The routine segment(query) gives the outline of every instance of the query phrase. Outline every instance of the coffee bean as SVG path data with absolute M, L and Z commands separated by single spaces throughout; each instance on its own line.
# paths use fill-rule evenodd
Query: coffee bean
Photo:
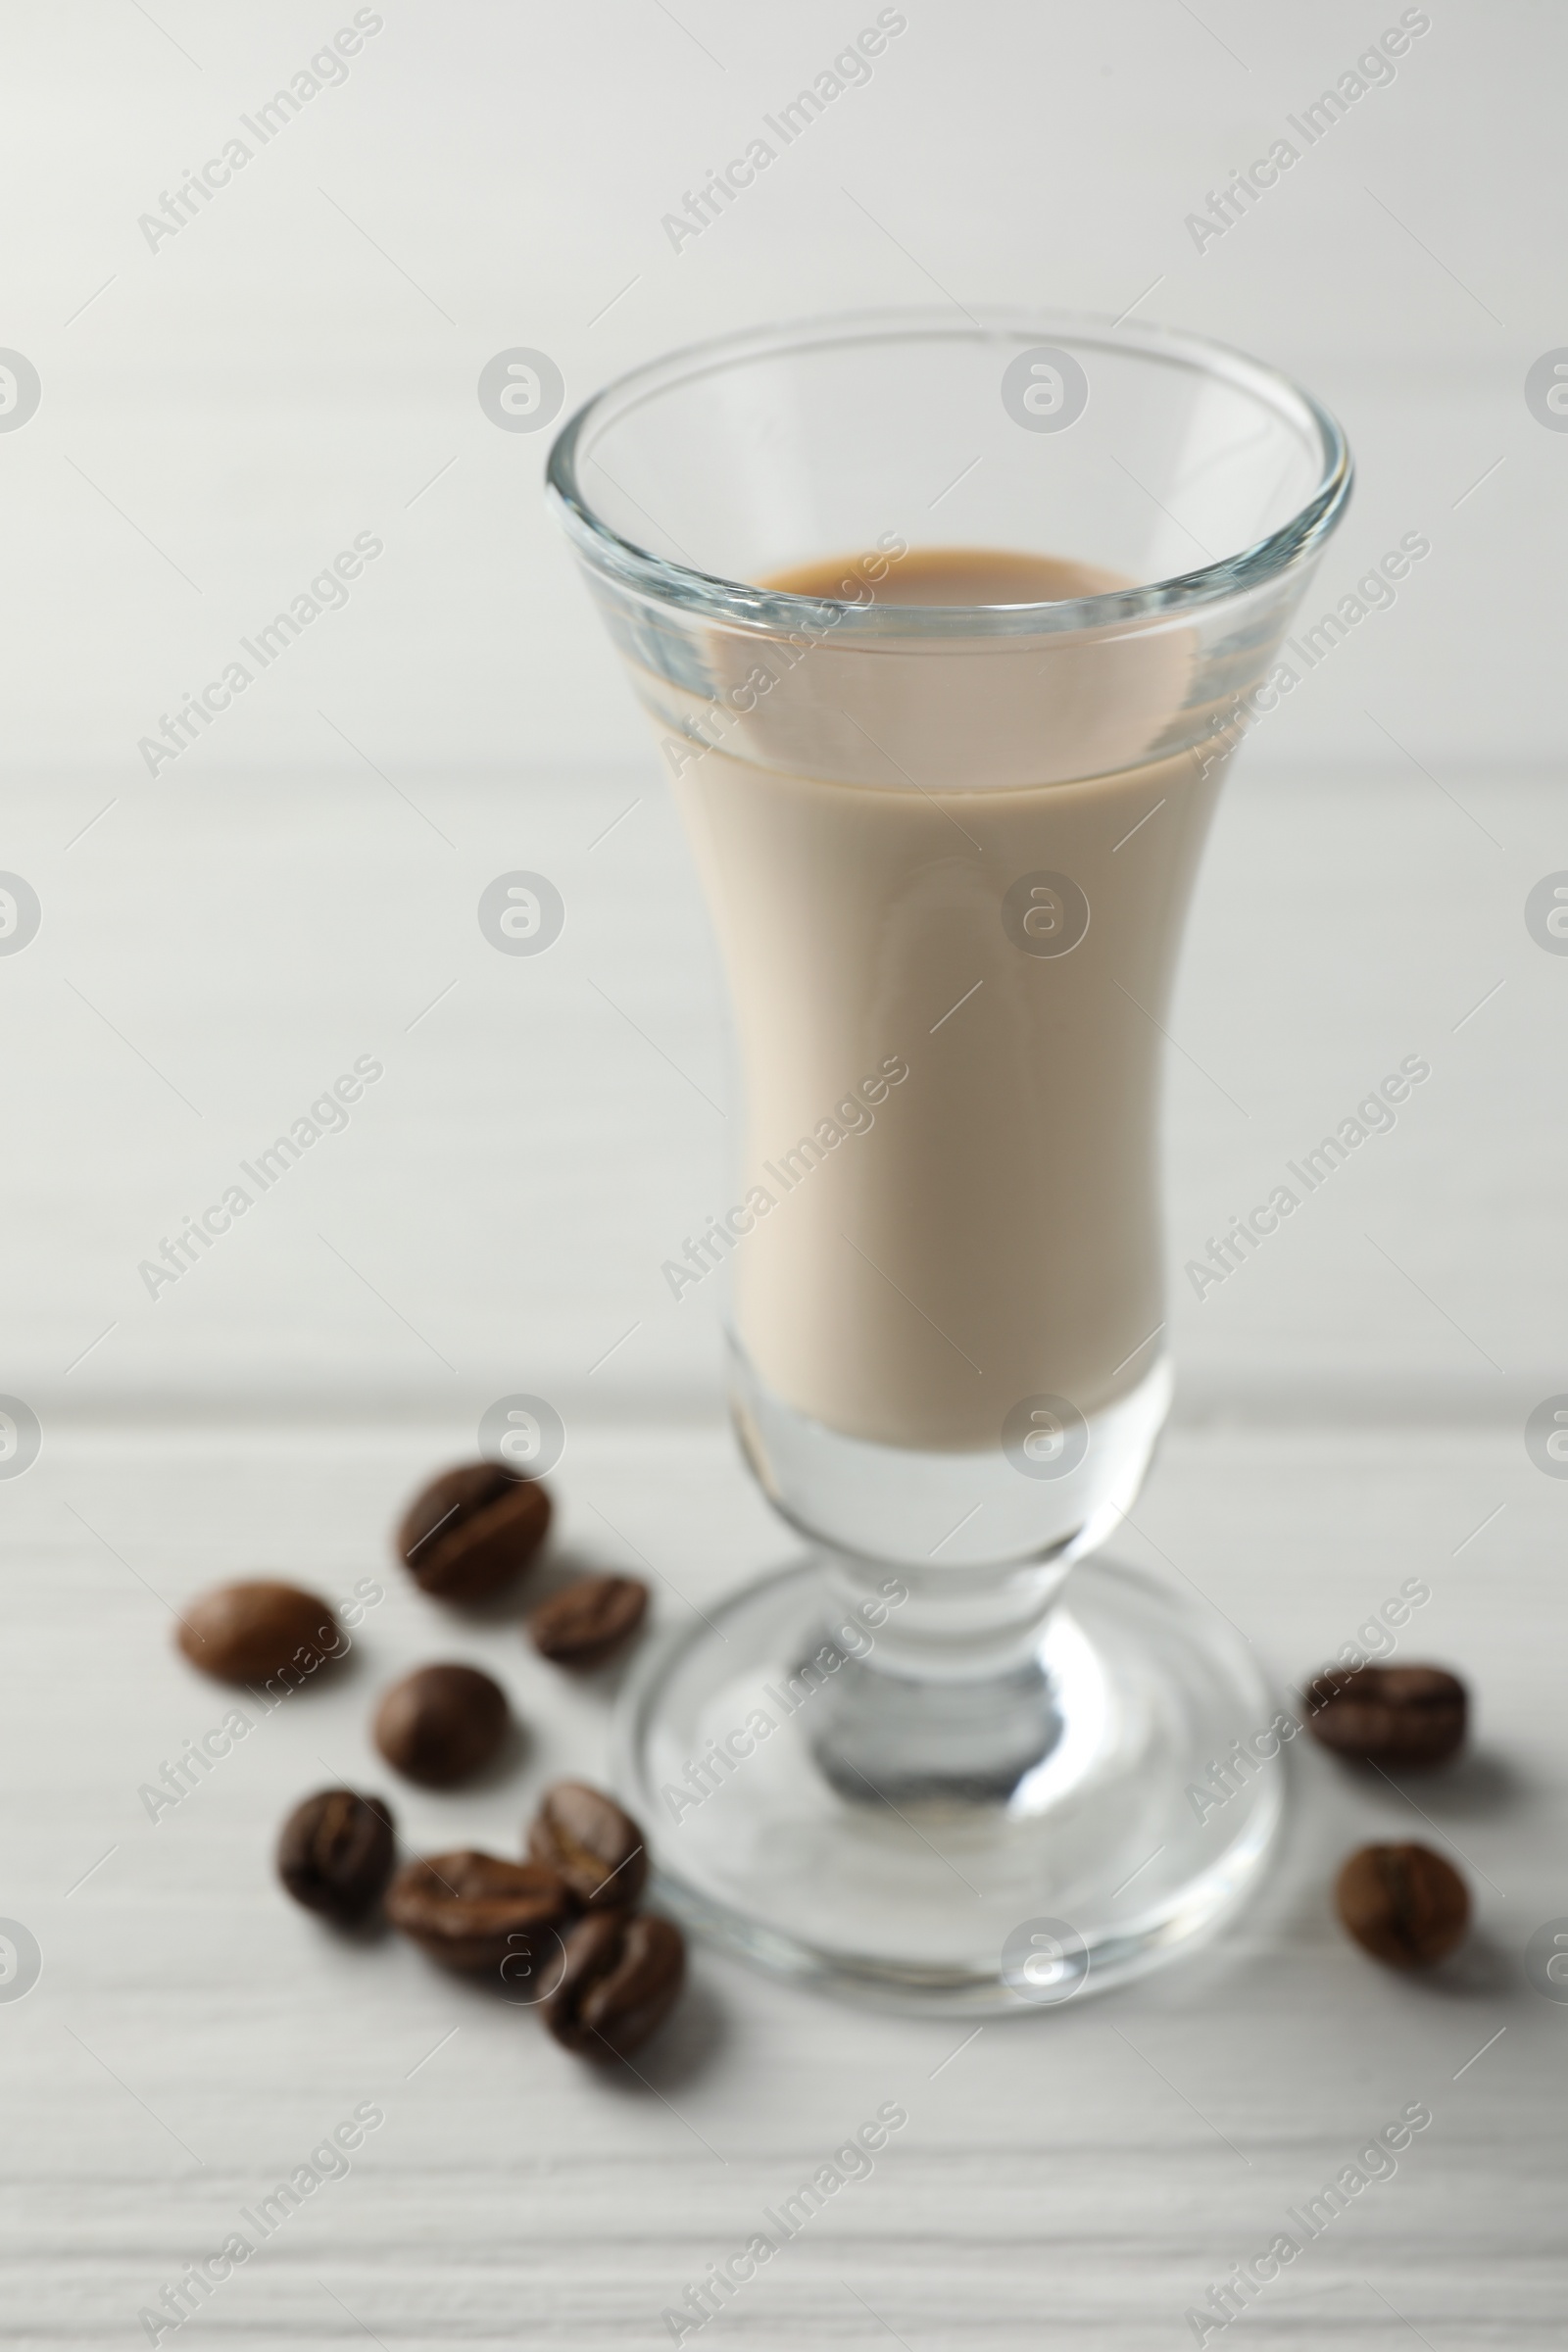
M 1467 1692 L 1459 1679 L 1443 1669 L 1428 1665 L 1368 1666 L 1351 1671 L 1327 1669 L 1307 1687 L 1308 1727 L 1318 1741 L 1343 1755 L 1369 1760 L 1386 1768 L 1424 1769 L 1447 1760 L 1464 1741 L 1467 1717 Z
M 435 1478 L 409 1506 L 396 1535 L 397 1551 L 424 1592 L 445 1600 L 470 1602 L 487 1596 L 526 1566 L 541 1546 L 553 1513 L 549 1494 L 539 1482 L 519 1480 L 499 1464 L 483 1461 L 457 1467 Z
M 542 2009 L 548 2029 L 566 2048 L 599 2057 L 626 2056 L 648 2038 L 668 2012 L 681 1988 L 685 1967 L 685 1942 L 677 1927 L 658 1916 L 596 1910 L 582 1919 L 566 1937 L 564 1974 Z
M 636 1823 L 607 1795 L 585 1784 L 562 1781 L 547 1790 L 528 1833 L 528 1855 L 555 1868 L 584 1908 L 630 1909 L 636 1904 L 648 1874 L 643 1836 Z
M 577 1669 L 590 1669 L 605 1663 L 641 1626 L 648 1604 L 648 1588 L 635 1578 L 596 1575 L 580 1578 L 533 1609 L 527 1621 L 528 1633 L 538 1651 L 552 1662 Z
M 446 1788 L 472 1776 L 492 1760 L 504 1740 L 511 1717 L 506 1692 L 488 1676 L 471 1666 L 442 1663 L 416 1670 L 386 1691 L 376 1711 L 372 1733 L 382 1754 L 396 1770 L 430 1787 Z
M 187 1604 L 176 1641 L 186 1659 L 212 1676 L 236 1683 L 265 1683 L 286 1672 L 297 1683 L 326 1660 L 343 1653 L 348 1645 L 330 1603 L 308 1592 L 281 1582 L 257 1580 L 218 1587 Z
M 537 1939 L 563 1930 L 573 1913 L 568 1890 L 556 1873 L 538 1862 L 517 1863 L 467 1848 L 416 1860 L 401 1869 L 386 1892 L 387 1918 L 431 1957 L 454 1969 L 504 1976 L 504 1964 L 521 1952 L 531 1961 Z
M 1446 1860 L 1423 1845 L 1412 1843 L 1373 1844 L 1354 1852 L 1342 1867 L 1335 1888 L 1340 1918 L 1350 1935 L 1372 1955 L 1391 1965 L 1409 1970 L 1433 1965 L 1454 1949 L 1466 1935 L 1471 1903 L 1465 1883 Z
M 363 1917 L 380 1896 L 393 1870 L 395 1847 L 392 1814 L 380 1797 L 363 1797 L 345 1788 L 324 1789 L 301 1801 L 283 1825 L 276 1852 L 277 1871 L 287 1891 L 303 1906 L 346 1925 Z

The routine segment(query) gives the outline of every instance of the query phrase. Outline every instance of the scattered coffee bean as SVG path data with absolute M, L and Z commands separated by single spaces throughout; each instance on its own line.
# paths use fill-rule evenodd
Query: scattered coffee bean
M 629 2055 L 654 2032 L 672 2006 L 684 1981 L 685 1943 L 678 1928 L 655 1915 L 598 1911 L 584 1917 L 566 1937 L 564 1974 L 542 2009 L 548 2029 L 566 2048 L 599 2057 Z
M 1340 1918 L 1350 1935 L 1372 1955 L 1391 1965 L 1407 1970 L 1432 1966 L 1452 1951 L 1465 1936 L 1471 1904 L 1465 1883 L 1446 1859 L 1423 1845 L 1412 1843 L 1373 1844 L 1354 1852 L 1342 1867 L 1335 1888 Z
M 517 1863 L 474 1850 L 461 1850 L 413 1861 L 398 1872 L 386 1893 L 387 1918 L 431 1957 L 456 1970 L 501 1974 L 503 1963 L 521 1952 L 532 1958 L 531 1937 L 564 1930 L 573 1911 L 568 1891 L 557 1873 L 536 1862 Z
M 637 1579 L 594 1574 L 580 1578 L 533 1609 L 527 1621 L 528 1633 L 538 1651 L 552 1662 L 572 1668 L 589 1669 L 603 1664 L 641 1627 L 648 1604 L 648 1588 Z
M 287 1891 L 304 1906 L 345 1925 L 362 1918 L 381 1895 L 394 1866 L 395 1846 L 392 1813 L 379 1797 L 363 1797 L 345 1788 L 326 1788 L 301 1801 L 282 1827 L 276 1853 L 277 1870 Z
M 479 1670 L 462 1664 L 433 1664 L 409 1675 L 385 1693 L 376 1711 L 372 1734 L 382 1754 L 397 1771 L 429 1787 L 445 1788 L 468 1778 L 492 1760 L 505 1739 L 511 1715 L 506 1694 L 498 1684 Z
M 547 1790 L 528 1833 L 528 1856 L 553 1867 L 584 1908 L 632 1909 L 641 1893 L 647 1875 L 647 1858 L 642 1834 L 636 1823 L 607 1795 L 583 1783 L 560 1782 Z
M 1439 1667 L 1412 1664 L 1396 1666 L 1370 1665 L 1348 1672 L 1331 1669 L 1316 1677 L 1305 1691 L 1309 1730 L 1320 1742 L 1343 1755 L 1365 1759 L 1388 1768 L 1424 1769 L 1446 1761 L 1461 1745 L 1466 1732 L 1467 1692 L 1459 1679 Z
M 529 1563 L 544 1540 L 553 1512 L 548 1493 L 539 1482 L 520 1480 L 497 1463 L 484 1461 L 458 1466 L 434 1479 L 410 1505 L 396 1533 L 397 1551 L 424 1592 L 441 1599 L 467 1603 L 489 1595 Z
M 187 1660 L 214 1677 L 237 1683 L 266 1683 L 286 1671 L 300 1680 L 348 1647 L 331 1604 L 310 1592 L 282 1582 L 257 1580 L 217 1587 L 186 1605 L 176 1642 Z

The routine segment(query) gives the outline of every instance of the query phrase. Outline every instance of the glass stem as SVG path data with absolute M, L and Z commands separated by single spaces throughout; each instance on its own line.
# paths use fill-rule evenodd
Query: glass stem
M 996 1803 L 1048 1756 L 1061 1735 L 1061 1719 L 1042 1647 L 1047 1621 L 1071 1569 L 1068 1560 L 985 1570 L 896 1569 L 835 1551 L 822 1554 L 824 1648 L 815 1654 L 824 1679 L 813 1717 L 811 1745 L 819 1766 L 841 1794 L 861 1801 L 897 1804 L 942 1798 L 964 1803 Z

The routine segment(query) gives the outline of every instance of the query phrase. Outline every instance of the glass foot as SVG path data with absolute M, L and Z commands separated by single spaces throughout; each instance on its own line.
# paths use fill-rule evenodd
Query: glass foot
M 621 1794 L 647 1832 L 660 1902 L 691 1929 L 760 1966 L 870 2003 L 975 2015 L 1023 2014 L 1121 1984 L 1169 1960 L 1238 1908 L 1257 1881 L 1282 1821 L 1285 1772 L 1274 1701 L 1246 1645 L 1214 1609 L 1142 1571 L 1099 1557 L 1076 1567 L 1029 1663 L 989 1685 L 912 1684 L 868 1666 L 877 1637 L 840 1626 L 833 1580 L 814 1556 L 756 1584 L 652 1653 L 622 1705 L 617 1775 Z

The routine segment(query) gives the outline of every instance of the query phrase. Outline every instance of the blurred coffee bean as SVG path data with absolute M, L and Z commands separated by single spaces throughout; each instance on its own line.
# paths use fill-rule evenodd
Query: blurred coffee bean
M 362 1796 L 344 1788 L 326 1788 L 303 1800 L 284 1822 L 276 1851 L 277 1872 L 287 1891 L 303 1906 L 345 1925 L 363 1917 L 382 1895 L 396 1857 L 392 1815 L 381 1798 Z
M 387 1919 L 432 1958 L 453 1969 L 504 1978 L 503 1964 L 522 1951 L 531 1958 L 538 1938 L 551 1931 L 562 1932 L 574 1912 L 567 1888 L 555 1872 L 535 1862 L 516 1863 L 469 1848 L 415 1860 L 400 1870 L 386 1892 Z
M 548 2029 L 566 2048 L 596 2057 L 628 2056 L 655 2031 L 673 2005 L 685 1977 L 685 1944 L 679 1929 L 655 1915 L 596 1910 L 582 1919 L 566 1936 L 564 1974 L 542 2009 Z
M 527 1629 L 535 1647 L 551 1662 L 576 1669 L 592 1669 L 606 1662 L 641 1627 L 648 1605 L 648 1588 L 636 1579 L 594 1574 L 580 1578 L 539 1605 L 528 1616 Z
M 528 1856 L 555 1868 L 584 1908 L 632 1909 L 641 1893 L 647 1875 L 647 1858 L 642 1834 L 635 1821 L 607 1795 L 585 1784 L 562 1781 L 547 1790 L 527 1836 Z
M 427 1786 L 443 1788 L 470 1777 L 493 1759 L 505 1739 L 511 1715 L 505 1692 L 493 1679 L 471 1666 L 444 1662 L 417 1669 L 386 1691 L 376 1711 L 372 1735 L 382 1754 L 397 1771 Z
M 1391 1771 L 1426 1769 L 1449 1759 L 1464 1741 L 1467 1720 L 1467 1695 L 1464 1684 L 1449 1672 L 1428 1664 L 1392 1666 L 1371 1665 L 1348 1672 L 1329 1668 L 1310 1683 L 1305 1693 L 1308 1727 L 1316 1740 L 1339 1754 L 1371 1761 Z
M 486 1597 L 523 1569 L 540 1549 L 553 1510 L 548 1493 L 538 1481 L 520 1481 L 497 1463 L 479 1461 L 455 1467 L 432 1480 L 408 1508 L 395 1536 L 398 1553 L 424 1592 L 441 1599 L 466 1603 Z
M 1366 1951 L 1390 1965 L 1410 1971 L 1440 1962 L 1462 1941 L 1470 1919 L 1470 1899 L 1464 1881 L 1445 1858 L 1419 1843 L 1371 1844 L 1353 1853 L 1343 1866 L 1336 1883 L 1336 1901 L 1342 1923 Z
M 344 1653 L 349 1645 L 330 1603 L 306 1591 L 278 1581 L 259 1580 L 229 1584 L 209 1591 L 186 1604 L 176 1640 L 186 1659 L 212 1676 L 236 1683 L 265 1683 L 287 1671 L 295 1682 L 309 1675 L 328 1659 Z

